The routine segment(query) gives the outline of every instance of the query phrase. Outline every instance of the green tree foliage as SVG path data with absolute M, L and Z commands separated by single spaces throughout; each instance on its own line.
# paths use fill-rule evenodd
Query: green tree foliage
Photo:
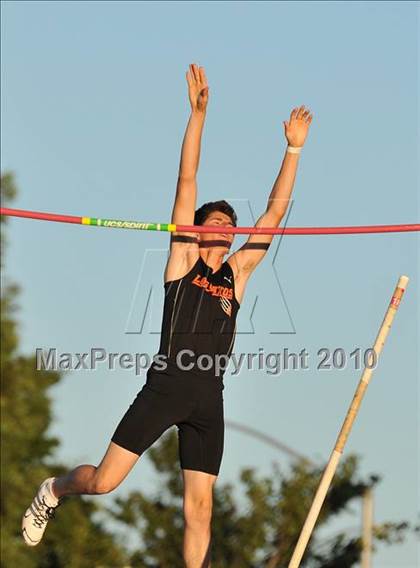
M 95 566 L 125 566 L 125 554 L 112 537 L 94 518 L 97 506 L 89 499 L 67 500 L 58 511 L 62 512 L 59 522 L 51 522 L 43 542 L 35 548 L 27 547 L 22 538 L 20 530 L 22 514 L 30 504 L 39 485 L 44 478 L 64 472 L 63 466 L 54 462 L 54 452 L 60 441 L 47 433 L 52 419 L 48 389 L 62 379 L 59 373 L 36 370 L 35 357 L 20 354 L 18 331 L 14 315 L 16 307 L 17 286 L 2 286 L 1 305 L 1 493 L 0 516 L 2 525 L 1 552 L 1 565 L 5 568 L 91 568 Z M 11 173 L 1 176 L 1 187 L 2 203 L 6 202 L 15 196 L 17 190 Z M 4 243 L 4 218 L 2 218 L 2 246 Z
M 283 568 L 287 565 L 310 506 L 323 469 L 305 462 L 294 463 L 287 475 L 275 469 L 270 477 L 259 477 L 253 469 L 242 470 L 240 481 L 240 491 L 244 497 L 241 506 L 232 485 L 217 483 L 214 490 L 214 502 L 212 532 L 212 567 L 217 568 Z M 116 520 L 137 531 L 141 535 L 142 545 L 132 554 L 131 565 L 147 568 L 183 568 L 181 550 L 183 525 L 182 514 L 182 488 L 179 467 L 177 463 L 177 441 L 175 432 L 171 431 L 155 446 L 147 452 L 161 481 L 156 494 L 149 496 L 140 491 L 131 492 L 126 498 L 116 499 L 111 513 Z M 327 541 L 319 536 L 320 529 L 349 508 L 356 500 L 359 511 L 364 490 L 379 483 L 379 478 L 374 475 L 363 481 L 358 474 L 358 460 L 354 455 L 342 460 L 328 495 L 301 567 L 314 568 L 351 568 L 360 562 L 361 543 L 356 526 L 356 534 L 338 533 Z M 406 523 L 389 523 L 375 527 L 375 539 L 391 543 L 400 541 L 407 529 Z

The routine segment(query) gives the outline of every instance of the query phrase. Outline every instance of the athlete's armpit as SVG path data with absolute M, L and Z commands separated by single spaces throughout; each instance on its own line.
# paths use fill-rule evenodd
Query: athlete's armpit
M 228 261 L 234 272 L 235 278 L 244 273 L 250 274 L 264 257 L 271 243 L 272 239 L 262 242 L 253 240 L 259 237 L 252 235 L 247 242 L 239 249 L 229 257 Z
M 170 252 L 164 275 L 164 282 L 177 280 L 189 272 L 199 257 L 198 239 L 194 236 L 182 234 L 172 234 L 170 242 Z

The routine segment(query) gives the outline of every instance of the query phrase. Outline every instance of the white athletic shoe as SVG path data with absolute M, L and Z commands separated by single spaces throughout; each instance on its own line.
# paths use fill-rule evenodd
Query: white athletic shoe
M 41 541 L 49 519 L 54 518 L 55 509 L 60 505 L 60 501 L 53 495 L 52 488 L 52 483 L 55 478 L 53 477 L 47 479 L 41 484 L 35 497 L 30 506 L 26 511 L 22 519 L 22 532 L 24 540 L 28 546 L 35 546 Z

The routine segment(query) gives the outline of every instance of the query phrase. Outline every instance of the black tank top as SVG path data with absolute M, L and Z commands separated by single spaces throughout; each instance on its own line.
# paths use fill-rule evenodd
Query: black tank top
M 229 357 L 232 351 L 236 332 L 236 317 L 240 306 L 235 296 L 233 271 L 228 263 L 224 262 L 218 271 L 212 274 L 212 268 L 205 264 L 200 256 L 190 271 L 183 278 L 165 283 L 165 296 L 160 346 L 158 353 L 167 364 L 167 370 L 160 370 L 156 362 L 152 363 L 149 371 L 173 375 L 186 374 L 204 378 L 215 378 L 215 363 L 216 356 L 225 355 Z M 217 378 L 223 379 L 222 370 Z M 209 366 L 210 359 L 214 363 Z M 188 365 L 188 370 L 184 369 Z

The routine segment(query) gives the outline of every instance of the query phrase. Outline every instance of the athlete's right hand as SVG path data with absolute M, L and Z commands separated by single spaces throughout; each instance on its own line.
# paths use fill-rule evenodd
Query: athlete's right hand
M 208 86 L 204 68 L 194 64 L 190 64 L 189 69 L 186 75 L 188 86 L 188 93 L 192 111 L 204 112 L 206 109 L 208 101 L 208 94 L 209 88 Z

